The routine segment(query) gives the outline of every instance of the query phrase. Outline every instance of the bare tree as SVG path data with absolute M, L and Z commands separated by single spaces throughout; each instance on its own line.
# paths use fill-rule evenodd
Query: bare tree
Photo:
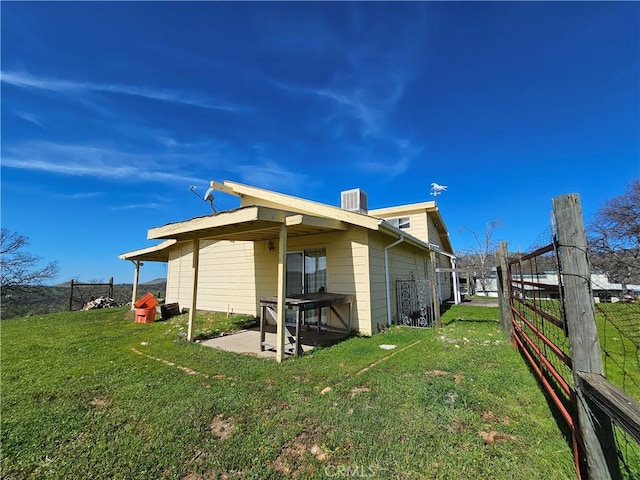
M 42 285 L 43 283 L 56 277 L 58 272 L 58 268 L 56 262 L 51 262 L 39 268 L 41 258 L 23 250 L 30 244 L 28 238 L 17 233 L 9 231 L 3 227 L 0 231 L 0 295 L 4 296 L 11 292 L 24 287 Z
M 629 186 L 624 194 L 607 200 L 596 213 L 592 221 L 587 227 L 590 258 L 593 267 L 607 274 L 610 280 L 622 284 L 623 294 L 627 289 L 627 284 L 636 282 L 640 283 L 640 179 L 636 179 Z
M 485 296 L 487 295 L 490 281 L 489 277 L 492 273 L 492 269 L 495 265 L 494 252 L 498 246 L 497 242 L 492 239 L 495 229 L 503 226 L 500 220 L 495 219 L 488 222 L 485 226 L 485 230 L 483 234 L 479 234 L 466 226 L 461 230 L 470 232 L 474 240 L 474 245 L 457 253 L 459 268 L 465 268 L 470 270 L 473 277 L 480 280 L 480 285 Z

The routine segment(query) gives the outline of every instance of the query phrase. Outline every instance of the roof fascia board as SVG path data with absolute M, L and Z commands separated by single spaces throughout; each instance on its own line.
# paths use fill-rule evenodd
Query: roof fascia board
M 224 185 L 232 189 L 237 195 L 252 197 L 265 200 L 291 209 L 300 213 L 307 214 L 318 217 L 326 217 L 366 228 L 373 230 L 378 230 L 378 223 L 376 218 L 355 212 L 351 212 L 338 207 L 324 204 L 317 202 L 250 186 L 229 181 L 225 181 Z
M 225 212 L 215 215 L 195 218 L 179 222 L 167 224 L 163 226 L 149 229 L 147 239 L 161 239 L 172 238 L 181 234 L 211 229 L 216 227 L 227 226 L 231 224 L 254 221 L 261 219 L 269 221 L 284 221 L 284 214 L 276 215 L 276 211 L 266 212 L 262 212 L 262 219 L 258 207 L 247 207 L 235 211 Z M 266 209 L 262 206 L 262 210 L 273 210 L 271 209 Z
M 379 220 L 380 230 L 391 235 L 391 236 L 400 237 L 404 238 L 404 241 L 422 250 L 431 251 L 432 249 L 429 244 L 417 238 L 390 224 L 383 220 Z
M 343 231 L 349 228 L 347 224 L 339 220 L 301 214 L 293 215 L 287 217 L 285 222 L 287 226 L 301 225 Z
M 156 253 L 166 249 L 176 244 L 177 240 L 173 239 L 169 239 L 162 242 L 156 245 L 133 251 L 123 253 L 117 256 L 123 260 L 127 260 L 133 257 L 152 253 Z
M 215 190 L 223 192 L 232 195 L 236 196 L 240 196 L 240 195 L 236 193 L 233 189 L 225 185 L 218 182 L 212 180 L 211 182 L 210 180 L 210 188 L 212 188 Z
M 431 211 L 435 208 L 437 208 L 435 201 L 431 201 L 427 202 L 423 202 L 419 203 L 395 206 L 369 210 L 369 215 L 375 216 L 380 215 L 390 215 L 402 213 L 407 213 L 417 211 L 422 211 L 424 210 Z

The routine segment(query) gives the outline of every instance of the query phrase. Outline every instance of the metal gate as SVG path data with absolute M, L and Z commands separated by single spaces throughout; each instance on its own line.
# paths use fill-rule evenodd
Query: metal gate
M 422 328 L 432 328 L 434 325 L 434 311 L 433 298 L 431 284 L 430 280 L 417 280 L 413 279 L 406 279 L 396 280 L 396 294 L 398 321 L 399 325 Z

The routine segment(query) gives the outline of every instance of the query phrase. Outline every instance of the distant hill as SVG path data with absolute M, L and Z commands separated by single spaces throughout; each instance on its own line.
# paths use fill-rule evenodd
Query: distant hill
M 70 298 L 70 281 L 53 286 L 27 287 L 3 297 L 0 302 L 0 319 L 4 319 L 22 316 L 68 311 Z M 108 286 L 89 286 L 74 288 L 74 297 L 72 301 L 72 310 L 80 310 L 90 299 L 108 295 Z M 163 298 L 166 290 L 166 278 L 157 278 L 150 281 L 139 284 L 138 297 L 149 291 L 158 298 Z M 125 304 L 131 301 L 133 284 L 114 284 L 113 297 L 118 303 Z
M 142 283 L 140 283 L 141 286 L 162 285 L 166 285 L 167 279 L 165 278 L 158 278 Z

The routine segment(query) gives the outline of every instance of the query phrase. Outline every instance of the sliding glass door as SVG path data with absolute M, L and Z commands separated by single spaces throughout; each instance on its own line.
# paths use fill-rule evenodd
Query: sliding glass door
M 313 249 L 296 252 L 291 252 L 287 253 L 286 270 L 287 268 L 286 295 L 304 294 L 321 292 L 326 291 L 327 267 L 326 249 Z M 304 323 L 314 325 L 321 325 L 326 324 L 326 313 L 321 309 L 306 311 Z M 287 321 L 295 321 L 295 312 L 287 310 L 286 315 Z

